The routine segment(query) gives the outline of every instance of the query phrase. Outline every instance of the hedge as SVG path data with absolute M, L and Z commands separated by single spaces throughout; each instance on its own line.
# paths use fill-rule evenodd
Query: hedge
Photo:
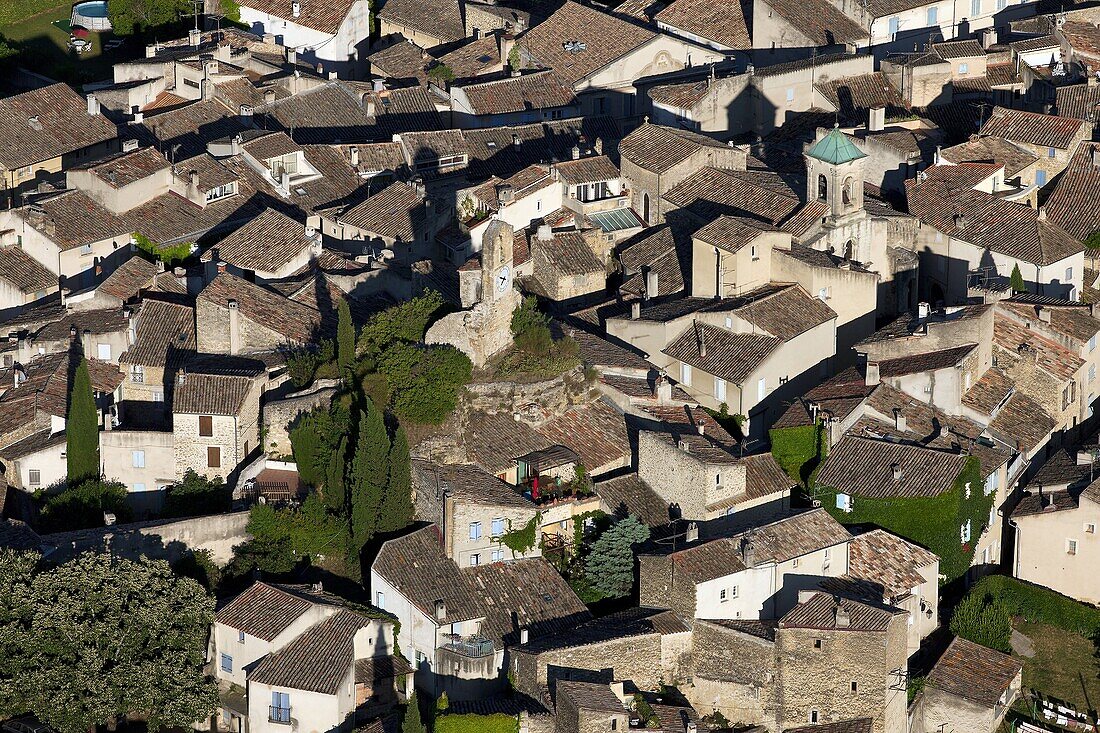
M 795 480 L 807 486 L 813 474 L 823 461 L 827 451 L 823 425 L 819 424 L 787 428 L 774 429 L 769 432 L 772 454 L 779 465 Z
M 1033 622 L 1042 623 L 1091 638 L 1100 628 L 1100 609 L 1080 602 L 1049 589 L 1029 584 L 1008 576 L 994 575 L 982 579 L 969 591 L 969 595 L 981 597 L 990 596 L 1011 614 Z
M 972 562 L 975 544 L 987 524 L 994 497 L 984 493 L 984 484 L 977 459 L 971 456 L 950 489 L 935 497 L 901 498 L 869 498 L 856 495 L 853 499 L 853 511 L 845 512 L 836 508 L 836 491 L 827 488 L 817 494 L 826 509 L 839 521 L 846 525 L 861 524 L 876 525 L 929 549 L 940 557 L 940 572 L 949 583 L 965 574 Z M 971 524 L 971 534 L 969 543 L 961 543 L 960 528 L 969 520 Z M 970 498 L 966 498 L 966 484 L 970 483 Z
M 518 719 L 514 716 L 498 713 L 490 715 L 464 714 L 449 714 L 438 717 L 434 724 L 434 733 L 518 733 Z

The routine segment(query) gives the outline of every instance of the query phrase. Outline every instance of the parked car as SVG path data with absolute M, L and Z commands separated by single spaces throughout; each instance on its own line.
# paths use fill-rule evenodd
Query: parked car
M 0 724 L 0 728 L 6 733 L 57 733 L 53 729 L 40 721 L 34 715 L 25 715 L 7 721 Z

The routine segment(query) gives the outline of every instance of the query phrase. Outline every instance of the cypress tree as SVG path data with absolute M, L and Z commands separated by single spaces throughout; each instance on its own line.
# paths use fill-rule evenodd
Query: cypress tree
M 351 492 L 351 530 L 352 550 L 356 553 L 368 542 L 378 529 L 378 521 L 383 501 L 388 471 L 388 460 L 390 444 L 382 413 L 370 399 L 366 398 L 366 404 L 360 420 L 359 433 L 349 484 Z
M 347 497 L 345 479 L 348 445 L 347 436 L 342 436 L 336 448 L 331 455 L 327 469 L 323 495 L 325 505 L 333 512 L 342 516 L 346 514 L 347 508 Z
M 411 499 L 411 474 L 409 449 L 407 437 L 403 428 L 397 427 L 388 456 L 388 474 L 381 514 L 379 520 L 379 531 L 390 532 L 402 529 L 412 522 L 413 510 Z
M 1025 292 L 1027 288 L 1018 264 L 1017 262 L 1014 267 L 1010 277 L 1010 286 L 1013 292 Z
M 346 298 L 341 298 L 338 306 L 337 351 L 338 364 L 342 374 L 347 375 L 351 372 L 355 358 L 355 343 L 356 339 L 354 326 L 352 322 L 349 304 Z
M 415 693 L 407 700 L 407 705 L 401 729 L 402 733 L 425 733 L 426 729 L 422 721 L 419 710 L 417 697 Z
M 82 357 L 75 374 L 70 389 L 70 401 L 66 429 L 67 474 L 70 487 L 74 487 L 87 480 L 97 478 L 100 473 L 99 444 L 99 420 L 90 378 L 87 361 Z

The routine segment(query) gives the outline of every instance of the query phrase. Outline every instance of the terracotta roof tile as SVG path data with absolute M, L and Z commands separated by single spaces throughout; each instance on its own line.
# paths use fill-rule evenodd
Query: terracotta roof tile
M 254 10 L 261 14 L 272 16 L 327 34 L 336 34 L 355 3 L 366 0 L 299 0 L 299 13 L 295 16 L 291 11 L 291 5 L 283 0 L 243 0 L 240 5 Z
M 121 265 L 104 280 L 98 287 L 99 291 L 125 302 L 139 294 L 141 290 L 152 286 L 158 272 L 157 265 L 141 256 L 133 256 Z
M 926 681 L 926 686 L 994 708 L 1005 692 L 1009 690 L 1015 679 L 1022 669 L 1022 662 L 1010 656 L 960 638 L 956 637 L 934 666 Z
M 267 209 L 258 216 L 216 243 L 214 247 L 206 251 L 202 257 L 202 261 L 211 261 L 215 251 L 218 259 L 244 269 L 266 273 L 274 273 L 291 262 L 313 243 L 306 238 L 303 224 L 274 209 Z
M 989 430 L 1000 439 L 1010 445 L 1015 445 L 1020 452 L 1029 453 L 1046 441 L 1058 423 L 1054 418 L 1047 414 L 1042 405 L 1023 393 L 1016 392 L 1007 401 L 989 424 Z
M 424 223 L 423 198 L 414 187 L 402 182 L 394 182 L 389 186 L 339 214 L 338 219 L 342 222 L 375 234 L 404 242 L 414 242 Z
M 311 340 L 320 324 L 320 313 L 315 309 L 289 299 L 272 290 L 224 272 L 217 275 L 197 296 L 199 300 L 205 300 L 227 309 L 229 300 L 236 301 L 241 315 L 298 343 L 306 343 Z
M 848 43 L 854 43 L 869 40 L 869 32 L 828 2 L 824 0 L 766 0 L 768 6 L 797 30 L 818 46 L 833 46 Z
M 0 99 L 0 133 L 4 140 L 0 156 L 0 165 L 9 170 L 44 161 L 87 147 L 116 138 L 118 133 L 116 126 L 100 114 L 88 115 L 86 101 L 66 84 L 58 83 Z
M 848 435 L 833 448 L 817 476 L 816 483 L 843 493 L 870 498 L 908 498 L 937 496 L 950 489 L 965 467 L 968 457 L 959 453 Z M 900 478 L 895 479 L 895 465 Z
M 134 343 L 120 359 L 120 363 L 159 367 L 179 367 L 196 354 L 195 326 L 195 315 L 193 306 L 152 299 L 146 299 L 142 304 L 135 331 Z
M 661 26 L 668 26 L 714 42 L 728 49 L 750 49 L 752 44 L 740 2 L 724 3 L 716 3 L 705 0 L 673 0 L 673 2 L 655 15 L 654 20 Z
M 51 272 L 18 245 L 0 246 L 0 277 L 24 294 L 33 294 L 40 291 L 44 291 L 58 286 L 58 276 Z
M 249 681 L 254 683 L 332 695 L 339 692 L 354 663 L 354 637 L 359 630 L 378 622 L 356 613 L 344 610 L 340 611 L 308 629 L 283 648 L 262 658 L 249 672 Z
M 1100 143 L 1083 142 L 1071 158 L 1066 169 L 1046 202 L 1046 210 L 1050 221 L 1063 228 L 1071 236 L 1084 240 L 1100 229 L 1100 197 L 1093 195 L 1095 191 L 1100 190 Z
M 819 592 L 807 600 L 797 605 L 779 621 L 780 629 L 792 628 L 862 632 L 886 632 L 892 617 L 908 613 L 900 609 L 877 607 L 848 598 L 834 596 L 827 593 Z M 848 624 L 844 625 L 837 619 L 842 612 L 847 612 Z
M 470 159 L 468 172 L 471 180 L 479 181 L 493 174 L 506 179 L 529 165 L 554 161 L 563 161 L 571 159 L 571 149 L 576 145 L 586 151 L 599 140 L 606 151 L 614 150 L 621 135 L 615 121 L 606 115 L 530 124 L 466 130 L 463 135 Z
M 726 147 L 721 143 L 711 138 L 691 132 L 649 123 L 645 123 L 621 140 L 618 151 L 622 157 L 649 171 L 663 173 L 704 147 Z
M 129 152 L 123 152 L 75 169 L 88 171 L 113 188 L 121 188 L 170 167 L 168 160 L 162 154 L 152 147 L 145 147 Z
M 599 155 L 564 161 L 555 165 L 562 181 L 567 184 L 573 185 L 606 181 L 618 179 L 620 175 L 618 167 L 605 155 Z
M 881 529 L 874 530 L 855 536 L 849 544 L 849 572 L 853 577 L 870 581 L 881 586 L 886 596 L 897 598 L 908 594 L 926 581 L 919 571 L 940 561 L 935 554 L 898 536 Z
M 452 72 L 456 80 L 472 79 L 477 76 L 501 70 L 502 66 L 502 60 L 499 55 L 499 49 L 497 37 L 493 34 L 489 34 L 465 44 L 439 58 L 439 63 L 446 65 Z M 450 87 L 454 87 L 457 82 L 451 82 Z
M 423 84 L 427 82 L 426 68 L 431 59 L 420 47 L 407 40 L 402 40 L 370 54 L 367 58 L 371 65 L 372 72 L 390 79 L 402 81 L 414 80 L 417 84 Z
M 1080 119 L 995 107 L 990 117 L 981 130 L 981 134 L 1001 137 L 1038 146 L 1069 149 L 1084 124 Z
M 389 23 L 415 30 L 438 39 L 442 43 L 449 43 L 460 40 L 466 36 L 465 28 L 462 17 L 462 10 L 458 0 L 433 0 L 429 3 L 419 0 L 386 0 L 378 14 L 379 18 Z
M 255 382 L 251 377 L 234 375 L 187 373 L 182 384 L 176 384 L 172 407 L 173 413 L 232 416 L 240 414 Z
M 1038 160 L 1034 154 L 1000 137 L 974 136 L 970 141 L 942 149 L 941 154 L 944 159 L 953 163 L 986 163 L 1004 165 L 1006 177 L 1012 177 Z
M 269 642 L 273 640 L 311 607 L 311 603 L 306 600 L 258 580 L 216 612 L 215 622 L 225 625 Z
M 882 71 L 873 73 L 828 80 L 816 83 L 815 87 L 841 115 L 848 119 L 863 118 L 868 110 L 873 107 L 885 107 L 889 117 L 908 112 L 905 101 L 900 93 Z

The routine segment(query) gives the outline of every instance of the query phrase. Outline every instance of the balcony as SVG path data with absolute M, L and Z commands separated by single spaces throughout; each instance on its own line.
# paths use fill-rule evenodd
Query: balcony
M 475 635 L 464 637 L 457 634 L 447 634 L 443 636 L 448 640 L 440 648 L 451 651 L 465 657 L 474 658 L 483 658 L 494 654 L 494 645 L 492 641 L 484 637 Z
M 283 707 L 269 706 L 269 722 L 289 725 L 291 722 L 291 707 Z

